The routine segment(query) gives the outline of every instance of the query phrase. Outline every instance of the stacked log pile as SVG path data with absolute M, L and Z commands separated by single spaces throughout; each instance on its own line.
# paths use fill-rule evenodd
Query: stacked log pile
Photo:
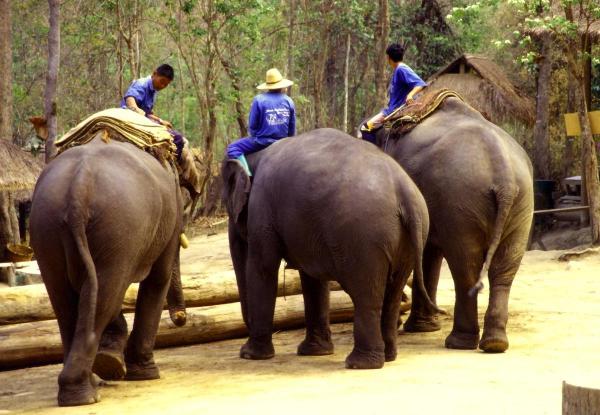
M 0 290 L 0 370 L 61 362 L 62 358 L 62 347 L 58 327 L 44 285 L 39 284 Z M 184 280 L 184 292 L 188 313 L 187 324 L 183 327 L 177 327 L 171 322 L 167 311 L 163 312 L 156 341 L 156 348 L 179 346 L 246 336 L 247 332 L 242 318 L 237 287 L 233 271 L 215 273 L 211 276 L 199 275 Z M 299 278 L 296 271 L 286 271 L 286 278 L 280 278 L 275 316 L 275 328 L 284 329 L 301 327 L 304 322 L 304 309 Z M 336 283 L 332 283 L 331 308 L 331 322 L 351 321 L 353 314 L 352 302 Z M 137 291 L 137 284 L 132 284 L 124 299 L 123 307 L 130 330 L 133 323 L 133 313 Z

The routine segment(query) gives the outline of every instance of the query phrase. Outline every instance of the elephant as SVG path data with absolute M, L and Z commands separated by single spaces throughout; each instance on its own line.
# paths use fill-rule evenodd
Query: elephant
M 225 160 L 222 166 L 223 200 L 229 215 L 229 234 L 230 250 L 239 289 L 243 318 L 249 330 L 249 338 L 240 351 L 240 357 L 247 359 L 267 359 L 274 356 L 272 334 L 278 272 L 282 258 L 291 267 L 299 270 L 305 305 L 306 336 L 298 348 L 298 355 L 321 355 L 333 353 L 329 320 L 329 280 L 336 280 L 352 299 L 354 306 L 354 348 L 345 360 L 346 368 L 367 369 L 381 368 L 385 362 L 396 359 L 397 328 L 402 290 L 414 266 L 415 272 L 414 287 L 421 290 L 426 303 L 428 296 L 422 279 L 421 258 L 429 224 L 425 201 L 415 185 L 398 164 L 370 144 L 350 139 L 348 135 L 337 130 L 324 128 L 280 140 L 263 150 L 246 156 L 253 176 L 247 176 L 239 160 Z
M 376 144 L 400 164 L 420 189 L 426 201 L 430 217 L 430 233 L 424 252 L 424 279 L 430 297 L 435 303 L 442 258 L 447 260 L 455 286 L 455 302 L 453 328 L 445 341 L 445 347 L 453 349 L 480 349 L 486 352 L 504 352 L 509 345 L 506 329 L 510 288 L 526 248 L 533 216 L 533 190 L 532 165 L 525 151 L 508 133 L 487 120 L 477 111 L 456 96 L 445 99 L 437 110 L 406 134 L 395 134 L 393 130 L 381 129 L 376 134 Z M 404 325 L 405 332 L 419 332 L 440 330 L 440 326 L 430 308 L 418 291 L 414 294 L 410 316 Z M 476 296 L 487 273 L 490 286 L 489 303 L 485 316 L 483 333 L 480 340 Z
M 159 371 L 153 359 L 155 338 L 167 292 L 172 319 L 180 316 L 184 307 L 178 265 L 179 246 L 183 223 L 183 209 L 180 184 L 174 165 L 161 161 L 130 143 L 112 140 L 107 143 L 102 141 L 102 130 L 87 144 L 71 148 L 60 154 L 45 167 L 34 189 L 30 220 L 31 243 L 38 261 L 42 277 L 57 319 L 64 351 L 64 366 L 58 377 L 58 405 L 65 406 L 90 404 L 100 401 L 93 372 L 105 379 L 143 380 L 160 378 Z M 127 325 L 120 308 L 126 291 L 131 282 L 140 282 L 132 332 L 127 340 Z

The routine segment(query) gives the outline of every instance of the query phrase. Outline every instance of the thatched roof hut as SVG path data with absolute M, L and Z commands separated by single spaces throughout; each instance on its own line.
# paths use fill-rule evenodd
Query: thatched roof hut
M 34 188 L 36 181 L 44 166 L 43 162 L 35 158 L 29 153 L 23 150 L 18 146 L 6 140 L 0 140 L 0 191 L 7 191 L 30 190 Z
M 433 75 L 427 80 L 430 85 L 436 88 L 447 88 L 457 92 L 472 106 L 478 110 L 491 121 L 497 124 L 502 122 L 518 120 L 528 125 L 533 125 L 535 121 L 535 104 L 532 99 L 521 94 L 499 66 L 486 57 L 464 54 Z

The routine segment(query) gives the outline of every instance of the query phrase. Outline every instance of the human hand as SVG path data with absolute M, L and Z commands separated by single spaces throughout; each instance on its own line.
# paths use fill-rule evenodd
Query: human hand
M 167 127 L 168 128 L 172 129 L 173 127 L 172 123 L 168 122 L 170 121 L 165 120 L 161 120 L 161 124 Z
M 414 102 L 414 98 L 412 97 L 407 97 L 406 100 L 406 104 L 408 105 L 412 105 Z

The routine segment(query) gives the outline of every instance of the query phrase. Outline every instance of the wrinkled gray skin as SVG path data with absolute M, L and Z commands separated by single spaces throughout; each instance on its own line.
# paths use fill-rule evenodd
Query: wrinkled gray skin
M 250 359 L 267 359 L 273 357 L 272 330 L 277 287 L 278 270 L 282 259 L 300 272 L 305 303 L 306 337 L 297 350 L 299 355 L 320 355 L 333 353 L 329 323 L 329 280 L 337 280 L 353 301 L 355 309 L 354 326 L 354 349 L 345 361 L 348 368 L 379 368 L 396 357 L 397 327 L 401 293 L 414 264 L 421 264 L 422 248 L 427 237 L 428 219 L 425 203 L 416 186 L 395 162 L 372 146 L 333 129 L 319 129 L 291 138 L 281 140 L 262 151 L 247 157 L 253 174 L 252 184 L 237 160 L 226 161 L 223 166 L 224 200 L 228 210 L 230 250 L 236 274 L 244 319 L 249 329 L 249 339 L 241 349 L 240 357 Z M 421 269 L 418 265 L 415 271 L 415 287 L 421 287 L 423 295 L 427 299 Z
M 31 242 L 59 325 L 64 351 L 64 367 L 58 378 L 58 405 L 65 406 L 89 404 L 99 400 L 91 369 L 105 379 L 145 380 L 159 378 L 159 372 L 153 360 L 153 347 L 162 310 L 178 255 L 180 233 L 182 229 L 182 203 L 177 175 L 171 167 L 165 168 L 152 156 L 128 143 L 113 141 L 105 144 L 98 135 L 92 142 L 66 151 L 49 163 L 40 176 L 34 192 L 30 220 Z M 128 340 L 126 322 L 121 311 L 125 291 L 132 282 L 140 282 L 133 328 Z M 179 286 L 172 289 L 175 299 L 169 302 L 177 304 Z M 178 270 L 173 274 L 179 280 Z
M 481 349 L 487 352 L 504 352 L 509 346 L 506 329 L 510 288 L 525 251 L 533 215 L 532 165 L 524 150 L 503 130 L 486 120 L 476 111 L 458 99 L 449 97 L 437 111 L 406 135 L 397 139 L 393 137 L 386 138 L 387 132 L 380 130 L 376 142 L 401 165 L 415 182 L 425 197 L 430 217 L 430 232 L 424 255 L 425 282 L 430 298 L 435 301 L 442 258 L 447 260 L 454 281 L 456 296 L 453 328 L 445 343 L 447 348 L 462 349 Z M 413 297 L 411 315 L 403 327 L 410 332 L 439 330 L 439 325 L 417 290 Z M 489 278 L 489 305 L 485 315 L 483 335 L 480 342 L 476 292 L 487 273 Z

